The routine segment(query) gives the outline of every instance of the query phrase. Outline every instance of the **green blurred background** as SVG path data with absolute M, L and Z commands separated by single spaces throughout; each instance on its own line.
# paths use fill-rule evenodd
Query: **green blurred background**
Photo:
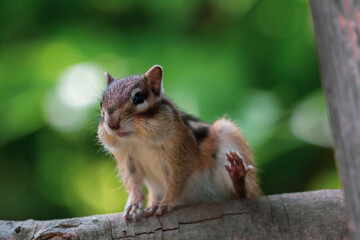
M 0 219 L 20 220 L 29 218 L 46 219 L 102 214 L 122 211 L 127 197 L 124 187 L 119 183 L 115 161 L 103 151 L 95 136 L 99 115 L 99 99 L 105 87 L 103 72 L 107 71 L 117 77 L 121 77 L 144 72 L 156 63 L 164 67 L 164 90 L 181 108 L 210 122 L 225 115 L 236 121 L 250 143 L 260 170 L 261 185 L 265 194 L 291 192 L 340 187 L 332 152 L 330 135 L 323 95 L 321 91 L 312 25 L 307 1 L 303 0 L 163 0 L 157 1 L 121 0 L 80 0 L 76 1 L 48 0 L 27 1 L 15 0 L 0 2 L 1 33 L 0 38 L 0 113 Z

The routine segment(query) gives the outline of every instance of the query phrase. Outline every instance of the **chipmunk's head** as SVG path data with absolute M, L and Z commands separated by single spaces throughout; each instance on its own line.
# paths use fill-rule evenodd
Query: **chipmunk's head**
M 132 135 L 144 135 L 148 128 L 143 124 L 151 122 L 150 118 L 154 118 L 159 111 L 158 106 L 164 96 L 162 85 L 163 74 L 162 67 L 158 65 L 155 65 L 142 75 L 136 75 L 119 79 L 115 79 L 110 74 L 105 73 L 107 84 L 107 88 L 103 94 L 101 104 L 101 119 L 99 127 L 99 136 L 101 141 L 100 130 L 108 135 L 115 136 L 118 138 L 125 138 Z

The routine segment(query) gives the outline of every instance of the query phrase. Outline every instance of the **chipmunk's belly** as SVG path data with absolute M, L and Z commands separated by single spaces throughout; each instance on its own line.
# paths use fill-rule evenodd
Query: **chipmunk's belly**
M 234 196 L 231 179 L 223 166 L 216 166 L 211 169 L 201 172 L 196 172 L 192 175 L 187 184 L 185 188 L 179 204 L 188 204 L 208 202 L 213 202 L 222 201 L 234 198 Z

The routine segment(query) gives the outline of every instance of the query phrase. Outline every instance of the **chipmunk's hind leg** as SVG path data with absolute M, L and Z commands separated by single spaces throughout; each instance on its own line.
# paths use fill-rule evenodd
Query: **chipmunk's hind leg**
M 247 195 L 246 190 L 245 182 L 245 178 L 247 174 L 254 167 L 251 165 L 246 165 L 244 160 L 242 156 L 237 152 L 233 152 L 229 151 L 231 152 L 226 153 L 226 157 L 227 161 L 231 164 L 229 165 L 231 166 L 225 165 L 225 169 L 226 169 L 232 181 L 234 190 L 237 197 L 242 198 L 246 198 Z
M 253 157 L 247 144 L 236 125 L 227 119 L 220 119 L 213 124 L 212 129 L 212 133 L 216 138 L 216 150 L 217 148 L 216 158 L 219 164 L 219 171 L 223 177 L 227 179 L 227 185 L 237 198 L 254 197 L 261 195 L 261 191 L 257 182 L 255 162 L 253 161 Z

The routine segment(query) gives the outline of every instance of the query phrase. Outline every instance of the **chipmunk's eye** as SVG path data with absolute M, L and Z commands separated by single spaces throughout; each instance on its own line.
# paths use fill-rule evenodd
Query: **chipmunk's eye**
M 102 100 L 100 103 L 100 107 L 102 108 Z
M 140 104 L 144 102 L 145 96 L 140 92 L 138 92 L 134 95 L 133 100 L 134 104 L 137 105 L 135 104 Z

